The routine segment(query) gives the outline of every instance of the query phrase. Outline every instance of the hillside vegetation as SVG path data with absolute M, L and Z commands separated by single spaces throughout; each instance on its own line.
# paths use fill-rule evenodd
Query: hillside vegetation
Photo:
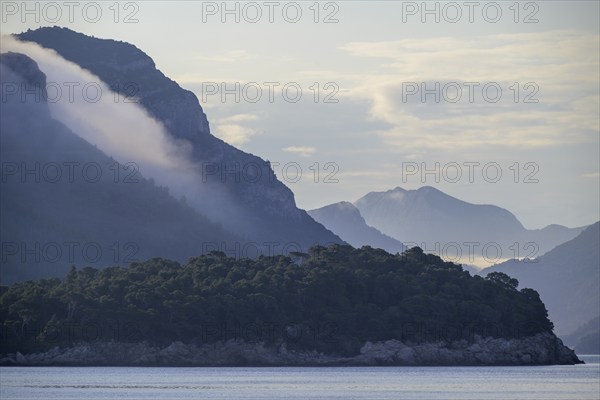
M 161 345 L 177 341 L 200 344 L 217 342 L 233 338 L 270 344 L 285 342 L 289 349 L 316 350 L 326 354 L 355 355 L 366 341 L 400 340 L 406 343 L 417 343 L 464 339 L 471 341 L 475 336 L 517 338 L 553 331 L 545 307 L 535 290 L 517 288 L 518 282 L 502 273 L 492 273 L 486 278 L 471 276 L 458 265 L 445 262 L 436 256 L 424 254 L 420 248 L 413 248 L 402 254 L 392 255 L 382 250 L 365 247 L 358 249 L 342 245 L 312 247 L 309 252 L 253 259 L 237 259 L 215 252 L 190 259 L 185 265 L 159 258 L 122 267 L 72 269 L 63 281 L 55 278 L 18 283 L 4 289 L 0 299 L 2 337 L 0 353 L 41 351 L 58 345 L 65 346 L 84 341 L 150 342 Z

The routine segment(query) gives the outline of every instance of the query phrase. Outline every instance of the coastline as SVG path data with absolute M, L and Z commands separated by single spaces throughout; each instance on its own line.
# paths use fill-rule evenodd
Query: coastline
M 364 344 L 357 355 L 349 356 L 328 355 L 314 351 L 299 351 L 289 350 L 284 342 L 272 345 L 235 340 L 199 345 L 174 342 L 167 346 L 158 346 L 146 342 L 136 343 L 108 342 L 80 343 L 68 348 L 56 347 L 46 352 L 25 354 L 17 353 L 0 356 L 0 366 L 113 366 L 168 367 L 234 367 L 291 366 L 299 367 L 334 366 L 523 366 L 546 365 L 571 365 L 583 363 L 572 350 L 566 347 L 558 337 L 551 333 L 541 333 L 534 336 L 516 339 L 493 338 L 476 336 L 473 342 L 462 340 L 450 342 L 443 341 L 408 345 L 396 340 Z

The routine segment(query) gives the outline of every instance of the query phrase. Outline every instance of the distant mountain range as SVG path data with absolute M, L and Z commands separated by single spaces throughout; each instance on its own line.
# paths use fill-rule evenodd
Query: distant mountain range
M 562 338 L 565 344 L 572 348 L 579 354 L 600 354 L 600 315 L 581 326 L 571 333 L 566 335 L 562 335 Z
M 351 245 L 358 248 L 367 245 L 376 248 L 381 248 L 393 254 L 406 250 L 406 247 L 399 241 L 389 236 L 383 234 L 375 228 L 367 225 L 359 210 L 352 203 L 346 202 L 339 202 L 317 209 L 308 211 L 309 215 L 314 219 L 338 235 L 345 241 Z
M 558 225 L 551 225 L 539 230 L 526 230 L 512 213 L 497 206 L 472 204 L 459 200 L 431 187 L 423 187 L 417 190 L 405 190 L 399 187 L 389 191 L 369 193 L 354 203 L 342 202 L 309 211 L 310 215 L 349 243 L 356 247 L 368 245 L 394 252 L 417 245 L 429 252 L 435 252 L 437 243 L 442 250 L 445 244 L 475 242 L 480 244 L 478 251 L 488 242 L 499 245 L 508 260 L 478 271 L 468 264 L 467 254 L 463 254 L 463 265 L 469 272 L 484 275 L 494 271 L 504 272 L 518 280 L 521 288 L 528 287 L 537 290 L 548 309 L 557 333 L 564 337 L 568 344 L 586 352 L 597 351 L 600 340 L 600 327 L 597 322 L 600 315 L 600 250 L 599 223 L 579 228 L 569 228 Z M 514 242 L 519 243 L 520 259 L 513 259 Z M 536 247 L 527 248 L 528 242 L 534 243 Z M 524 258 L 529 251 L 534 257 Z
M 521 288 L 526 287 L 532 288 L 538 291 L 549 312 L 550 318 L 555 323 L 555 332 L 559 335 L 566 337 L 585 325 L 591 325 L 582 331 L 587 335 L 593 332 L 598 336 L 600 328 L 593 320 L 597 322 L 600 315 L 600 221 L 587 228 L 575 238 L 558 246 L 544 255 L 533 260 L 518 261 L 510 260 L 481 271 L 481 275 L 486 275 L 491 272 L 496 271 L 503 272 L 518 280 Z M 578 345 L 574 341 L 581 339 L 582 334 L 572 336 L 571 345 Z
M 101 242 L 103 247 L 114 242 L 124 243 L 135 242 L 141 250 L 136 253 L 138 258 L 158 256 L 184 261 L 187 257 L 200 254 L 206 242 L 235 251 L 249 243 L 260 251 L 281 253 L 289 243 L 291 251 L 304 250 L 314 244 L 344 243 L 341 239 L 311 218 L 306 212 L 296 206 L 292 191 L 278 180 L 268 162 L 256 156 L 243 152 L 211 135 L 207 118 L 195 95 L 162 74 L 149 56 L 131 44 L 87 36 L 65 28 L 54 27 L 30 30 L 14 37 L 55 51 L 58 55 L 90 72 L 124 97 L 132 96 L 128 83 L 135 83 L 135 98 L 148 114 L 164 125 L 171 139 L 190 148 L 191 161 L 199 171 L 197 185 L 202 186 L 202 195 L 182 200 L 176 198 L 164 188 L 159 188 L 141 171 L 135 174 L 143 183 L 127 188 L 116 185 L 110 188 L 101 182 L 95 185 L 59 184 L 2 184 L 2 219 L 0 227 L 3 242 L 11 243 L 9 254 L 21 248 L 71 238 Z M 50 114 L 44 101 L 21 101 L 17 99 L 10 106 L 12 111 L 2 114 L 2 161 L 36 163 L 54 160 L 60 163 L 76 160 L 82 163 L 93 161 L 110 168 L 118 160 L 87 142 Z M 45 77 L 33 60 L 22 55 L 2 54 L 3 70 L 11 72 L 11 83 L 29 80 L 34 75 L 40 84 Z M 2 282 L 35 277 L 44 270 L 43 276 L 56 275 L 53 271 L 64 270 L 62 259 L 30 273 L 22 265 L 10 267 L 3 253 L 2 267 L 3 273 Z M 233 171 L 253 171 L 241 178 L 222 171 Z M 204 174 L 205 166 L 216 169 L 218 173 Z M 81 258 L 74 258 L 74 262 L 81 266 Z M 111 115 L 101 116 L 109 122 Z
M 492 205 L 472 204 L 450 196 L 432 187 L 426 186 L 416 190 L 406 190 L 399 187 L 383 192 L 371 192 L 361 198 L 354 203 L 368 224 L 386 234 L 408 245 L 418 245 L 427 251 L 445 254 L 451 258 L 460 253 L 454 249 L 458 245 L 463 256 L 463 261 L 482 265 L 490 261 L 526 257 L 535 257 L 545 253 L 559 244 L 576 237 L 584 228 L 569 228 L 562 226 L 552 225 L 540 230 L 527 230 L 509 210 Z M 467 260 L 472 256 L 474 260 Z
M 329 205 L 309 212 L 311 216 L 354 246 L 369 245 L 392 251 L 401 243 L 407 247 L 420 246 L 427 252 L 436 253 L 449 260 L 482 267 L 511 258 L 536 257 L 577 236 L 586 227 L 570 228 L 558 225 L 550 225 L 540 230 L 527 230 L 512 213 L 505 209 L 492 205 L 482 205 L 469 203 L 450 196 L 432 187 L 426 186 L 416 190 L 406 190 L 400 187 L 383 192 L 370 192 L 352 204 L 345 202 Z

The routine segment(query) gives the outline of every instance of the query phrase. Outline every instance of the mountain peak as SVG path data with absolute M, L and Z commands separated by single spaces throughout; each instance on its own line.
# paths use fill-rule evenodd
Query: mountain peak
M 431 186 L 423 186 L 418 189 L 417 188 L 417 192 L 426 193 L 438 193 L 445 194 L 445 193 Z
M 113 67 L 121 68 L 129 63 L 142 61 L 149 66 L 155 67 L 154 61 L 146 54 L 134 45 L 127 42 L 101 38 L 86 35 L 75 31 L 65 27 L 54 26 L 52 27 L 41 27 L 34 30 L 29 29 L 25 32 L 15 35 L 18 39 L 28 41 L 34 41 L 45 47 L 44 42 L 48 44 L 55 43 L 61 43 L 68 44 L 68 48 L 61 49 L 61 55 L 69 60 L 71 56 L 75 56 L 80 59 L 85 58 L 89 62 L 102 62 Z
M 336 205 L 340 208 L 349 209 L 356 209 L 356 207 L 351 203 L 347 201 L 343 201 L 336 203 L 335 203 L 331 205 Z
M 8 52 L 0 54 L 0 77 L 2 81 L 3 96 L 5 85 L 22 85 L 23 88 L 21 93 L 27 93 L 26 99 L 14 92 L 10 94 L 7 92 L 2 101 L 3 119 L 4 117 L 4 111 L 9 114 L 14 118 L 13 122 L 25 119 L 31 119 L 30 113 L 40 113 L 40 120 L 42 115 L 47 118 L 50 112 L 48 106 L 46 92 L 44 89 L 46 87 L 47 77 L 40 69 L 36 61 L 24 54 L 15 52 Z
M 41 88 L 46 88 L 46 76 L 39 68 L 38 64 L 31 58 L 24 54 L 12 52 L 9 51 L 0 55 L 0 62 L 22 77 L 27 84 Z
M 355 205 L 349 202 L 345 201 L 341 201 L 341 202 L 329 204 L 319 209 L 309 211 L 309 214 L 314 213 L 318 213 L 322 210 L 326 210 L 328 213 L 338 215 L 344 218 L 358 218 L 363 221 L 363 219 L 358 209 Z
M 399 186 L 382 193 L 391 194 L 398 194 L 417 193 L 423 195 L 442 195 L 446 196 L 451 197 L 438 189 L 431 186 L 423 186 L 417 189 L 405 189 Z
M 236 232 L 241 237 L 252 237 L 254 241 L 286 243 L 294 242 L 306 247 L 314 244 L 331 243 L 343 243 L 340 239 L 317 223 L 303 210 L 297 208 L 292 191 L 275 177 L 271 166 L 259 157 L 243 152 L 210 134 L 208 120 L 196 96 L 190 91 L 184 89 L 157 69 L 151 58 L 132 44 L 108 39 L 99 39 L 64 28 L 53 27 L 32 30 L 16 35 L 17 39 L 34 42 L 43 47 L 52 50 L 65 59 L 89 71 L 117 92 L 126 97 L 131 97 L 132 84 L 135 92 L 136 103 L 164 126 L 169 136 L 177 141 L 183 140 L 189 149 L 189 161 L 199 168 L 209 163 L 216 168 L 216 173 L 198 179 L 196 184 L 202 187 L 202 194 L 188 199 L 196 210 L 210 216 L 212 220 L 221 223 L 225 229 Z M 259 165 L 260 171 L 256 172 L 257 179 L 239 179 L 246 170 L 246 165 L 253 168 Z M 231 170 L 240 171 L 239 175 L 231 177 L 224 173 Z
M 152 58 L 135 46 L 126 42 L 92 37 L 66 28 L 54 27 L 44 27 L 14 35 L 17 39 L 34 42 L 43 47 L 55 50 L 59 55 L 96 75 L 116 92 L 128 98 L 134 96 L 147 111 L 164 125 L 175 137 L 193 140 L 210 134 L 208 121 L 196 96 L 190 91 L 182 89 L 176 82 L 166 77 L 156 66 Z
M 469 242 L 478 241 L 485 237 L 492 242 L 497 242 L 501 236 L 509 237 L 520 233 L 525 229 L 512 213 L 499 207 L 488 205 L 471 204 L 451 196 L 431 186 L 424 186 L 418 189 L 406 190 L 400 187 L 384 192 L 372 192 L 359 199 L 354 203 L 368 224 L 376 228 L 385 234 L 407 243 L 425 243 L 432 246 L 440 245 L 456 241 L 461 242 Z

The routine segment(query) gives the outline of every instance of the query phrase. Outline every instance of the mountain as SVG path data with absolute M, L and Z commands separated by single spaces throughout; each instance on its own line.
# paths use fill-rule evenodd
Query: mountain
M 231 146 L 211 134 L 208 121 L 196 96 L 191 92 L 182 88 L 157 69 L 152 59 L 139 49 L 128 43 L 87 36 L 65 28 L 45 27 L 15 35 L 18 39 L 37 43 L 44 47 L 55 51 L 64 58 L 91 72 L 123 96 L 135 96 L 139 103 L 152 116 L 162 123 L 174 139 L 186 142 L 191 148 L 192 161 L 203 170 L 203 180 L 199 182 L 206 190 L 207 195 L 187 200 L 198 210 L 245 240 L 261 244 L 269 242 L 284 245 L 290 242 L 306 250 L 311 244 L 343 243 L 342 240 L 314 221 L 307 213 L 296 206 L 292 191 L 276 178 L 269 162 Z
M 406 248 L 402 243 L 388 236 L 383 234 L 376 229 L 367 225 L 359 210 L 352 203 L 346 202 L 339 202 L 321 208 L 307 211 L 309 215 L 318 222 L 322 224 L 328 229 L 335 233 L 342 239 L 354 247 L 359 248 L 365 245 L 386 250 L 388 252 L 394 254 L 399 252 L 402 253 Z
M 46 87 L 46 77 L 34 60 L 22 54 L 8 52 L 0 55 L 0 64 L 2 85 L 23 85 L 30 94 L 24 102 L 20 96 L 7 96 L 2 105 L 2 116 L 0 124 L 0 157 L 3 169 L 0 203 L 0 232 L 2 239 L 2 258 L 0 282 L 4 284 L 26 279 L 64 275 L 71 264 L 96 266 L 123 265 L 132 261 L 167 255 L 182 261 L 203 252 L 203 245 L 216 242 L 232 243 L 241 240 L 167 193 L 166 189 L 157 186 L 139 173 L 132 174 L 97 148 L 81 138 L 51 116 L 47 103 L 40 89 Z M 82 174 L 84 165 L 95 166 L 89 171 L 100 171 L 100 177 Z M 113 172 L 118 167 L 128 178 L 115 182 Z M 32 95 L 34 91 L 38 94 L 40 102 Z M 71 176 L 67 165 L 71 166 L 73 172 Z
M 495 271 L 503 272 L 517 279 L 520 283 L 520 287 L 529 287 L 538 291 L 549 312 L 551 319 L 554 323 L 557 334 L 566 335 L 600 315 L 600 294 L 599 290 L 600 278 L 600 221 L 586 229 L 575 238 L 558 246 L 549 252 L 533 260 L 518 261 L 510 260 L 481 271 L 482 276 Z
M 563 335 L 563 339 L 566 345 L 575 350 L 579 354 L 600 354 L 600 316 L 597 316 L 568 335 Z
M 527 230 L 512 213 L 505 209 L 492 205 L 472 204 L 450 196 L 432 187 L 426 186 L 416 190 L 406 190 L 399 187 L 383 192 L 372 192 L 357 200 L 354 204 L 360 211 L 367 224 L 407 245 L 418 245 L 430 252 L 443 253 L 445 247 L 453 251 L 453 256 L 462 251 L 463 258 L 473 256 L 476 260 L 467 260 L 472 263 L 478 259 L 504 260 L 509 258 L 534 257 L 549 251 L 557 245 L 575 237 L 584 228 L 569 228 L 557 225 L 552 225 L 540 230 Z M 461 249 L 455 250 L 457 246 Z

